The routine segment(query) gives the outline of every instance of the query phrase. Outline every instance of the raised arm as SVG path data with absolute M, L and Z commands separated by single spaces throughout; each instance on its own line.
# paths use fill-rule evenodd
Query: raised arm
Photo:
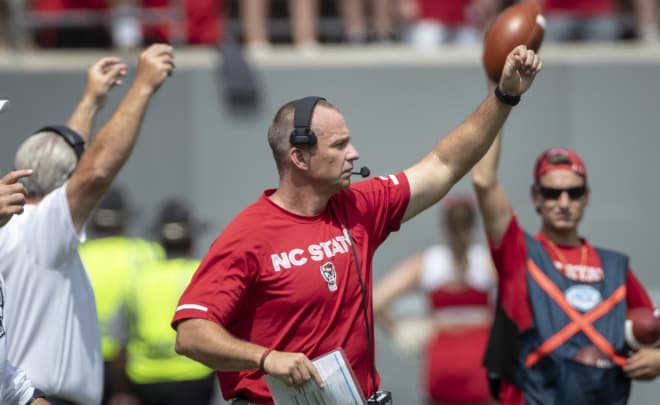
M 497 245 L 503 237 L 512 219 L 512 214 L 509 200 L 497 177 L 497 170 L 499 161 L 502 133 L 500 132 L 488 151 L 480 161 L 476 164 L 472 170 L 472 181 L 476 196 L 483 220 L 486 233 L 489 239 Z
M 411 190 L 411 198 L 403 219 L 405 221 L 411 218 L 440 200 L 467 172 L 486 152 L 502 127 L 510 112 L 512 107 L 501 102 L 491 93 L 465 121 L 438 142 L 434 149 L 418 163 L 405 171 L 409 181 Z M 507 57 L 499 86 L 504 93 L 511 96 L 520 96 L 530 87 L 536 75 L 542 68 L 541 58 L 534 52 L 522 45 L 515 48 Z
M 86 151 L 67 185 L 67 197 L 74 225 L 79 231 L 93 208 L 105 192 L 130 155 L 139 134 L 142 122 L 151 98 L 174 69 L 173 47 L 165 44 L 156 44 L 151 46 L 140 55 L 137 74 L 131 87 L 112 116 Z
M 65 125 L 79 133 L 86 143 L 88 142 L 92 132 L 96 116 L 103 106 L 110 91 L 115 87 L 122 84 L 122 77 L 127 73 L 127 67 L 119 58 L 111 57 L 104 57 L 99 60 L 89 68 L 87 75 L 87 84 L 82 98 Z

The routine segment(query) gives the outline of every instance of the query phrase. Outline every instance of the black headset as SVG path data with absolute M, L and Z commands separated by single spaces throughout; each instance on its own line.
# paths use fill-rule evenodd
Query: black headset
M 50 125 L 42 128 L 34 133 L 45 132 L 51 132 L 55 133 L 64 139 L 66 143 L 70 145 L 76 154 L 79 161 L 85 149 L 85 142 L 81 135 L 72 129 L 66 126 L 62 125 Z
M 294 113 L 294 128 L 290 135 L 290 143 L 297 146 L 302 145 L 316 145 L 317 141 L 316 134 L 311 129 L 312 114 L 317 103 L 321 100 L 327 100 L 322 97 L 310 96 L 299 99 L 295 102 Z

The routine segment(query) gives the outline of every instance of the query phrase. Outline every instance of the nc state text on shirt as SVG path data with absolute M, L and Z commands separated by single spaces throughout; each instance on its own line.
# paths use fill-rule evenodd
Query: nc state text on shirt
M 271 258 L 274 270 L 278 272 L 284 269 L 290 269 L 294 266 L 304 266 L 310 259 L 317 262 L 333 257 L 337 254 L 344 254 L 349 252 L 350 244 L 350 239 L 344 230 L 344 235 L 336 237 L 332 239 L 307 246 L 306 250 L 301 248 L 295 248 L 285 252 L 271 254 Z

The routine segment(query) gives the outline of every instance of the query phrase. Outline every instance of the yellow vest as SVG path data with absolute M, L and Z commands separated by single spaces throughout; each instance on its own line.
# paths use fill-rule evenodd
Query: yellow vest
M 95 239 L 82 244 L 79 248 L 79 252 L 91 281 L 95 295 L 101 335 L 102 350 L 104 361 L 111 361 L 115 359 L 121 347 L 120 334 L 112 328 L 114 320 L 120 315 L 125 303 L 126 293 L 136 272 L 146 264 L 158 260 L 162 260 L 165 256 L 164 250 L 159 244 L 136 238 L 130 238 L 118 236 Z
M 127 308 L 129 317 L 130 338 L 127 349 L 127 357 L 126 372 L 131 381 L 137 384 L 145 384 L 163 382 L 197 380 L 208 376 L 211 370 L 202 364 L 177 354 L 174 349 L 177 333 L 171 328 L 170 324 L 179 299 L 199 264 L 199 260 L 183 259 L 173 259 L 156 262 L 142 269 L 136 276 L 133 282 Z

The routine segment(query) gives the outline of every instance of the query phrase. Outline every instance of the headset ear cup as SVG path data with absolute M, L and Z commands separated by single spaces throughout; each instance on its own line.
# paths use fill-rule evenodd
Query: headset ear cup
M 300 141 L 300 137 L 299 132 L 297 128 L 294 128 L 292 132 L 290 134 L 290 143 L 293 145 L 297 145 L 301 143 Z
M 290 135 L 290 143 L 293 145 L 315 145 L 317 141 L 316 134 L 315 136 L 314 132 L 307 128 L 295 128 Z
M 307 140 L 307 144 L 311 145 L 315 145 L 317 143 L 317 139 L 315 133 L 310 129 L 308 129 L 304 132 L 306 132 L 305 136 Z

